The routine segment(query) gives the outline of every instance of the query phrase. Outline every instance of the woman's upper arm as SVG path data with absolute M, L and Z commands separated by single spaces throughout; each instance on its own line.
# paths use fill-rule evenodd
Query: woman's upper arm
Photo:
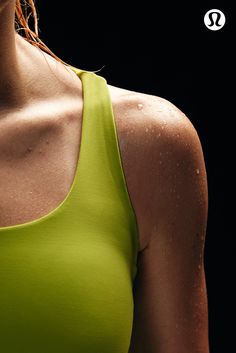
M 207 297 L 204 268 L 204 245 L 207 221 L 208 205 L 207 179 L 203 154 L 201 144 L 196 130 L 187 118 L 175 112 L 175 116 L 166 121 L 162 133 L 162 140 L 150 136 L 150 158 L 153 162 L 151 167 L 146 165 L 148 185 L 146 186 L 145 195 L 148 208 L 146 223 L 150 225 L 150 234 L 148 245 L 138 254 L 138 272 L 134 285 L 134 318 L 131 342 L 129 353 L 209 353 L 208 338 L 208 316 Z

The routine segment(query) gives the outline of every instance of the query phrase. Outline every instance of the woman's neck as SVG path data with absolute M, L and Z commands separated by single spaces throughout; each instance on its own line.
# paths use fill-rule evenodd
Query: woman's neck
M 12 107 L 21 105 L 25 99 L 25 95 L 24 84 L 23 80 L 21 76 L 19 65 L 19 52 L 17 49 L 18 43 L 18 39 L 19 35 L 15 32 L 15 0 L 0 0 L 0 110 L 6 107 Z

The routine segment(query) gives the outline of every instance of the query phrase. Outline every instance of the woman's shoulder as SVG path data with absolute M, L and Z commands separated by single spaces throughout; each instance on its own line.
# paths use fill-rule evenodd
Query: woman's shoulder
M 130 90 L 110 85 L 108 85 L 113 108 L 117 122 L 121 124 L 123 128 L 134 131 L 135 129 L 139 134 L 139 142 L 141 137 L 146 140 L 147 136 L 149 137 L 148 141 L 157 141 L 157 137 L 162 137 L 161 141 L 167 139 L 167 142 L 179 140 L 181 134 L 184 138 L 184 134 L 197 134 L 195 127 L 185 113 L 173 103 L 166 99 L 159 96 Z
M 178 183 L 187 182 L 184 179 L 185 171 L 194 165 L 198 165 L 198 168 L 203 169 L 201 156 L 202 154 L 200 141 L 196 130 L 187 116 L 171 102 L 161 97 L 128 90 L 108 85 L 112 102 L 124 171 L 128 188 L 137 218 L 139 228 L 140 240 L 140 251 L 144 249 L 148 243 L 149 238 L 151 231 L 151 224 L 146 212 L 155 213 L 155 206 L 151 207 L 153 199 L 167 198 L 171 188 L 170 181 L 173 176 L 178 176 Z

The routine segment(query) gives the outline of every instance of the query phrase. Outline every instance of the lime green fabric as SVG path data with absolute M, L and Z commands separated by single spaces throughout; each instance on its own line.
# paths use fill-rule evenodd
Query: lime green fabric
M 83 89 L 83 108 L 82 133 L 75 177 L 67 196 L 59 206 L 48 214 L 36 220 L 21 224 L 0 228 L 0 352 L 7 353 L 128 353 L 131 336 L 134 304 L 133 299 L 133 283 L 137 272 L 138 236 L 137 220 L 130 200 L 122 166 L 116 129 L 108 87 L 105 79 L 97 74 L 70 67 L 81 78 Z

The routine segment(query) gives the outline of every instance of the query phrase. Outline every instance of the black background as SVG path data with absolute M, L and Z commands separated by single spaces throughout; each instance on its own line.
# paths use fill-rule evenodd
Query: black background
M 155 4 L 157 8 L 147 2 L 140 4 L 127 4 L 112 2 L 106 5 L 93 3 L 83 4 L 73 1 L 59 3 L 58 1 L 42 2 L 37 1 L 41 39 L 63 60 L 78 68 L 92 70 L 102 69 L 99 74 L 105 77 L 109 84 L 141 92 L 157 95 L 168 99 L 183 111 L 193 123 L 201 139 L 207 170 L 209 194 L 209 208 L 207 233 L 205 247 L 205 267 L 208 293 L 210 353 L 224 353 L 234 351 L 232 315 L 233 251 L 232 221 L 234 204 L 230 204 L 233 187 L 232 181 L 234 162 L 233 153 L 234 129 L 233 124 L 234 114 L 233 105 L 234 79 L 233 30 L 234 12 L 222 2 L 210 2 L 201 7 L 199 3 L 186 5 L 180 4 L 174 8 L 172 4 Z M 212 8 L 220 9 L 226 16 L 226 25 L 220 31 L 211 31 L 205 27 L 203 20 L 205 13 Z M 128 12 L 128 5 L 132 6 Z

